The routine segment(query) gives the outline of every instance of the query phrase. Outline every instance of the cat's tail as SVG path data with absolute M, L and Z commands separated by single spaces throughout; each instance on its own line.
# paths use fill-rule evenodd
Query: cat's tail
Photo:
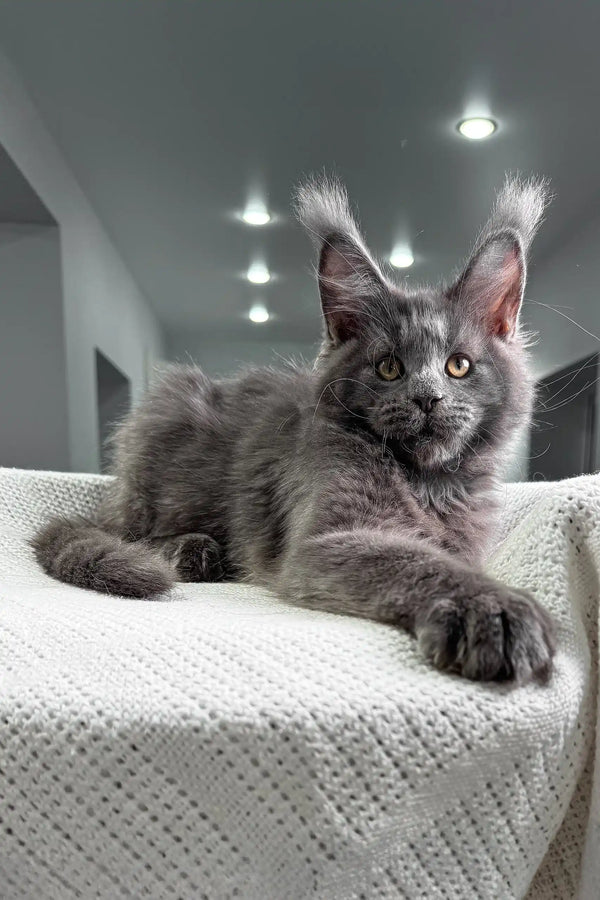
M 38 561 L 46 573 L 61 581 L 84 588 L 125 597 L 140 598 L 151 598 L 164 593 L 172 587 L 176 577 L 174 569 L 169 562 L 142 542 L 128 542 L 95 524 L 80 518 L 71 519 L 61 517 L 53 519 L 38 532 L 30 541 Z

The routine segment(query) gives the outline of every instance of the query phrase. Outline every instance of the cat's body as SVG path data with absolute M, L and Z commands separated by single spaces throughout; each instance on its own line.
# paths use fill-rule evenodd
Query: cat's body
M 499 585 L 479 568 L 495 522 L 497 476 L 506 443 L 527 418 L 531 403 L 531 386 L 516 320 L 524 283 L 524 257 L 543 207 L 541 187 L 508 185 L 463 275 L 450 288 L 407 293 L 388 283 L 367 253 L 338 186 L 310 186 L 299 199 L 303 219 L 324 239 L 320 268 L 321 295 L 328 332 L 314 369 L 254 370 L 230 380 L 212 381 L 194 367 L 176 367 L 159 382 L 116 435 L 115 480 L 94 524 L 55 519 L 33 541 L 39 561 L 51 575 L 81 586 L 133 596 L 153 596 L 165 592 L 175 580 L 251 579 L 304 606 L 368 617 L 404 627 L 416 634 L 434 664 L 477 678 L 546 678 L 553 653 L 552 625 L 545 613 L 526 593 Z
M 230 381 L 212 381 L 194 367 L 175 367 L 161 379 L 137 414 L 120 432 L 118 447 L 118 478 L 100 516 L 105 526 L 139 539 L 191 533 L 210 534 L 220 545 L 224 567 L 231 577 L 276 578 L 283 565 L 294 531 L 310 516 L 313 530 L 338 527 L 410 528 L 435 545 L 453 552 L 468 562 L 479 562 L 494 518 L 491 513 L 498 499 L 488 460 L 475 459 L 468 481 L 452 472 L 440 473 L 435 480 L 421 475 L 399 461 L 381 439 L 359 428 L 349 431 L 346 421 L 337 422 L 327 402 L 317 405 L 323 386 L 318 374 L 308 369 L 281 371 L 257 369 Z M 165 437 L 156 434 L 157 419 L 164 423 Z

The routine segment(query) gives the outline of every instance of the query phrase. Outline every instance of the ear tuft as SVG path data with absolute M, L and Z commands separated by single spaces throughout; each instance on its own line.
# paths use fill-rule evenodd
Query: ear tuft
M 449 298 L 464 308 L 466 312 L 482 322 L 490 334 L 507 339 L 512 338 L 517 331 L 518 317 L 525 288 L 528 251 L 539 226 L 549 199 L 548 182 L 543 179 L 524 180 L 508 177 L 498 195 L 490 217 L 479 237 L 465 269 L 448 292 Z
M 344 187 L 337 179 L 322 176 L 310 178 L 295 190 L 295 210 L 298 217 L 309 233 L 312 240 L 319 249 L 319 261 L 318 274 L 322 308 L 326 322 L 328 339 L 335 344 L 357 336 L 363 326 L 369 303 L 381 289 L 384 279 L 375 260 L 368 251 L 350 207 L 347 193 Z
M 294 197 L 294 206 L 297 217 L 307 230 L 314 243 L 319 247 L 331 234 L 342 234 L 364 248 L 362 237 L 355 219 L 352 213 L 346 189 L 338 179 L 324 175 L 320 176 L 313 175 L 304 182 L 297 186 Z
M 513 232 L 518 236 L 524 256 L 527 257 L 533 240 L 543 220 L 543 214 L 551 198 L 548 179 L 540 178 L 523 179 L 518 176 L 507 175 L 503 186 L 498 193 L 489 219 L 482 231 L 476 244 L 473 255 L 492 237 L 502 232 Z

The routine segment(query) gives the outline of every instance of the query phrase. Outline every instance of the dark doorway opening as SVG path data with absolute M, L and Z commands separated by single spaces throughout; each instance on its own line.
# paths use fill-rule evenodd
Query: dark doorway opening
M 115 426 L 129 412 L 131 401 L 131 391 L 130 380 L 100 351 L 96 348 L 95 353 L 97 386 L 100 462 L 101 472 L 106 472 L 110 466 L 112 455 L 109 439 L 114 431 Z
M 555 372 L 538 382 L 530 446 L 529 480 L 555 480 L 593 472 L 595 470 L 597 387 L 599 355 L 594 354 Z

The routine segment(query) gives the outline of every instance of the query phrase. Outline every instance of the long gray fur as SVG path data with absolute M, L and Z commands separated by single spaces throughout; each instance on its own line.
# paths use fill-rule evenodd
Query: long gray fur
M 369 618 L 409 630 L 433 665 L 475 679 L 524 681 L 549 678 L 554 650 L 553 624 L 544 609 L 526 592 L 501 584 L 483 572 L 482 561 L 496 521 L 498 476 L 509 441 L 530 416 L 532 388 L 518 316 L 525 280 L 526 256 L 547 200 L 544 182 L 507 181 L 462 273 L 450 286 L 409 292 L 391 282 L 369 252 L 352 215 L 344 188 L 333 180 L 308 181 L 297 193 L 297 212 L 320 249 L 318 273 L 325 327 L 322 349 L 313 368 L 250 369 L 231 379 L 213 381 L 195 367 L 173 367 L 115 434 L 115 481 L 94 522 L 60 519 L 49 522 L 32 541 L 38 561 L 51 576 L 82 587 L 133 597 L 158 597 L 177 580 L 246 579 L 267 586 L 285 600 L 311 608 Z M 455 352 L 468 356 L 473 366 L 465 378 L 453 379 L 445 370 L 446 360 Z M 400 377 L 385 382 L 376 372 L 381 359 L 401 363 Z

